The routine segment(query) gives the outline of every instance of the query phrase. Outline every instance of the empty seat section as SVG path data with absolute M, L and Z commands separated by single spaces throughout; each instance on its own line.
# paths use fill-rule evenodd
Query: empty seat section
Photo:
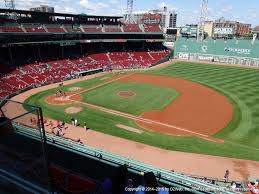
M 11 32 L 9 33 L 14 32 L 23 32 L 23 31 L 19 24 L 15 23 L 11 23 L 9 24 L 10 23 L 2 25 L 0 27 L 0 32 Z
M 157 24 L 145 24 L 144 27 L 144 31 L 147 32 L 162 32 L 162 31 L 159 25 Z
M 105 32 L 122 32 L 120 26 L 117 26 L 119 25 L 113 26 L 108 25 L 104 27 Z
M 144 61 L 145 60 L 152 60 L 152 59 L 148 53 L 149 52 L 131 52 L 130 54 L 133 59 L 136 60 Z
M 109 59 L 106 53 L 99 53 L 95 54 L 92 54 L 88 56 L 95 60 L 98 61 L 109 61 Z
M 64 27 L 67 31 L 68 32 L 82 32 L 82 30 L 81 30 L 79 25 L 64 25 Z
M 82 25 L 82 27 L 85 33 L 86 32 L 102 32 L 102 27 L 99 25 L 88 25 L 90 26 L 86 25 Z
M 48 32 L 59 33 L 65 33 L 65 31 L 59 24 L 55 25 L 57 24 L 45 24 L 46 28 L 47 28 Z
M 142 31 L 139 26 L 138 24 L 125 24 L 123 27 L 123 31 L 126 32 L 142 32 Z
M 42 33 L 46 32 L 44 28 L 41 24 L 23 24 L 23 26 L 26 31 L 26 32 L 31 33 Z
M 127 52 L 113 52 L 109 54 L 110 59 L 113 61 L 119 61 L 130 60 L 129 55 Z

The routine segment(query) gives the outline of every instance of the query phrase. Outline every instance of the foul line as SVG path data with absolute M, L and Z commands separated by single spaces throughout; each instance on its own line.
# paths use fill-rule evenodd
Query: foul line
M 196 132 L 186 129 L 176 126 L 168 124 L 153 120 L 140 117 L 141 116 L 136 116 L 126 113 L 110 109 L 105 108 L 100 106 L 98 106 L 91 104 L 79 101 L 73 100 L 70 98 L 72 97 L 85 92 L 95 89 L 108 84 L 119 80 L 124 78 L 129 77 L 134 74 L 128 74 L 124 76 L 120 76 L 119 78 L 113 79 L 109 81 L 95 86 L 76 93 L 68 96 L 69 100 L 78 104 L 81 104 L 91 108 L 95 109 L 108 113 L 130 119 L 139 121 L 150 124 L 155 124 L 171 128 L 193 134 L 196 136 L 198 136 L 208 141 L 216 142 L 217 143 L 219 142 L 224 143 L 224 141 L 219 139 L 213 138 L 207 135 L 206 135 Z
M 114 79 L 111 80 L 106 82 L 92 87 L 81 91 L 74 94 L 67 96 L 70 98 L 79 94 L 92 90 L 103 86 L 108 84 L 119 80 L 130 76 L 134 74 L 128 74 L 123 76 L 122 76 L 118 78 Z M 71 98 L 70 100 L 72 101 Z
M 92 90 L 105 85 L 132 75 L 135 73 L 131 73 L 133 74 L 128 74 L 124 76 L 122 76 L 116 79 L 111 79 L 113 80 L 104 83 L 76 93 L 68 96 L 69 100 L 74 102 L 80 104 L 97 109 L 98 110 L 126 118 L 130 118 L 131 119 L 141 121 L 150 124 L 155 123 L 159 125 L 163 125 L 172 128 L 182 131 L 188 132 L 200 136 L 204 139 L 208 141 L 211 141 L 217 143 L 220 141 L 220 142 L 225 143 L 223 142 L 229 143 L 235 146 L 239 146 L 245 148 L 251 149 L 257 151 L 259 151 L 259 149 L 252 147 L 236 143 L 227 140 L 223 140 L 211 137 L 207 135 L 202 134 L 185 129 L 175 126 L 164 123 L 159 122 L 152 120 L 139 117 L 125 113 L 117 111 L 94 105 L 79 101 L 71 100 L 70 97 Z M 174 61 L 173 63 L 176 62 L 178 61 Z M 217 140 L 212 140 L 215 139 Z
M 130 115 L 132 114 L 124 113 L 122 112 L 109 109 L 99 106 L 94 105 L 87 103 L 74 100 L 69 99 L 72 101 L 78 104 L 84 105 L 91 108 L 103 111 L 104 112 L 112 114 L 126 118 L 127 118 L 139 121 L 150 124 L 155 124 L 168 127 L 171 128 L 178 129 L 176 130 L 182 131 L 193 134 L 197 136 L 199 136 L 210 141 L 214 141 L 209 138 L 211 138 L 210 136 L 199 133 L 189 130 L 176 126 L 164 123 L 157 121 L 152 120 L 150 119 L 142 118 L 138 116 Z M 223 140 L 218 140 L 221 141 L 223 142 Z

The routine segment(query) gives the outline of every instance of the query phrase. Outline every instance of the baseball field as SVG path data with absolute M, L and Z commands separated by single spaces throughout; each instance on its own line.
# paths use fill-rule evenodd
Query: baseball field
M 44 117 L 71 123 L 71 118 L 76 118 L 81 128 L 85 122 L 90 129 L 165 149 L 204 154 L 259 161 L 259 70 L 255 69 L 217 65 L 182 62 L 177 62 L 171 65 L 157 69 L 150 70 L 118 73 L 112 72 L 96 78 L 75 83 L 44 91 L 30 96 L 25 102 L 42 107 Z M 65 95 L 59 95 L 58 90 L 64 91 Z

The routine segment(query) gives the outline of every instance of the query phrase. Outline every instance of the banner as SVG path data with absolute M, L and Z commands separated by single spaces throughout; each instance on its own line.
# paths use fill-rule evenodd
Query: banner
M 214 28 L 214 34 L 221 35 L 232 35 L 233 33 L 233 28 Z
M 163 46 L 167 47 L 171 49 L 174 47 L 174 42 L 165 42 L 164 41 Z

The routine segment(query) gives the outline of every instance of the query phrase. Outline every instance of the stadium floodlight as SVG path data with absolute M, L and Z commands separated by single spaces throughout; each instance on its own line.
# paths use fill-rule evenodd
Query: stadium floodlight
M 3 0 L 5 1 L 5 5 L 7 9 L 9 9 L 14 10 L 15 8 L 15 1 L 13 0 Z
M 208 16 L 208 0 L 203 0 L 201 7 L 200 19 L 199 22 L 197 32 L 197 38 L 198 42 L 200 40 L 202 41 L 204 37 L 204 27 L 206 20 L 207 22 Z
M 252 44 L 253 46 L 257 37 L 257 33 L 254 33 L 253 36 Z
M 133 14 L 133 10 L 134 0 L 127 0 L 127 8 L 126 12 L 125 21 L 127 23 L 134 23 Z

